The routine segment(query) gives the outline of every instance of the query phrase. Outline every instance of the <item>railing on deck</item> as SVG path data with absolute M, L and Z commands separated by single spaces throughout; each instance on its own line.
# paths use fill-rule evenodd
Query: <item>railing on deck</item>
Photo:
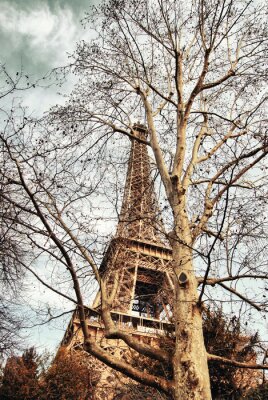
M 133 315 L 117 312 L 112 312 L 112 318 L 117 327 L 122 330 L 134 333 L 145 333 L 159 336 L 160 335 L 166 335 L 167 332 L 174 332 L 174 325 L 170 321 L 164 320 L 160 320 L 148 317 L 145 317 L 137 315 Z M 104 329 L 104 324 L 101 316 L 97 311 L 91 310 L 86 310 L 86 316 L 88 320 L 88 326 L 96 327 Z M 79 323 L 79 318 L 77 310 L 74 315 L 74 321 Z

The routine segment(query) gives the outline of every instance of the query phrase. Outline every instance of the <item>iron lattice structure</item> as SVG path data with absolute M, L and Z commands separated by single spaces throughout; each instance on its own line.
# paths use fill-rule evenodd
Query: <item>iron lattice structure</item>
M 111 240 L 100 267 L 100 273 L 105 282 L 107 294 L 113 296 L 112 307 L 112 316 L 114 321 L 120 328 L 131 332 L 131 334 L 156 346 L 159 346 L 159 335 L 166 335 L 167 330 L 173 330 L 170 294 L 172 290 L 171 272 L 172 252 L 168 243 L 155 195 L 148 152 L 147 145 L 137 139 L 145 140 L 147 135 L 146 127 L 139 125 L 135 125 L 134 130 L 136 139 L 131 139 L 131 148 L 122 205 L 115 237 Z M 96 297 L 92 307 L 96 312 L 92 311 L 88 312 L 88 324 L 90 332 L 102 346 L 120 357 L 126 351 L 126 345 L 119 340 L 107 341 L 104 334 L 105 329 L 101 317 L 101 293 L 99 292 Z M 82 341 L 80 325 L 78 317 L 75 312 L 61 344 L 71 347 Z M 110 398 L 105 391 L 107 384 L 107 377 L 116 375 L 109 368 L 89 357 L 90 362 L 101 371 L 101 388 L 95 398 Z M 122 377 L 118 380 L 122 382 Z
M 171 271 L 171 250 L 168 244 L 164 228 L 156 199 L 151 173 L 150 162 L 146 144 L 133 139 L 130 153 L 123 200 L 115 238 L 111 241 L 99 270 L 105 279 L 108 295 L 115 292 L 113 303 L 113 311 L 131 315 L 137 315 L 147 318 L 153 318 L 159 320 L 166 320 L 168 316 L 168 279 L 168 275 Z M 145 140 L 147 132 L 143 125 L 135 125 L 135 137 Z M 94 303 L 95 307 L 100 305 L 100 293 Z
M 132 140 L 131 150 L 129 160 L 123 199 L 116 236 L 122 238 L 130 239 L 162 247 L 168 246 L 160 213 L 156 199 L 154 188 L 151 176 L 151 167 L 146 145 L 136 140 Z M 140 139 L 146 140 L 147 132 L 143 126 L 135 125 L 135 136 Z

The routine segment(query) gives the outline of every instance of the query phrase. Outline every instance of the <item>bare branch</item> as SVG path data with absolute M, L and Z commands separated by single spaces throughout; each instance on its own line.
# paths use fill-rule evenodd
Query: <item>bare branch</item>
M 207 355 L 209 361 L 214 361 L 228 365 L 233 366 L 240 368 L 257 369 L 266 370 L 268 369 L 268 365 L 264 364 L 263 365 L 261 364 L 249 363 L 241 362 L 233 360 L 208 353 Z

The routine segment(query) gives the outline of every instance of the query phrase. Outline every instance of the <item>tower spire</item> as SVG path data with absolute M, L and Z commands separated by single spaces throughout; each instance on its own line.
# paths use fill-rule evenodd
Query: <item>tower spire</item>
M 163 224 L 160 215 L 155 195 L 151 173 L 150 161 L 146 144 L 132 138 L 131 150 L 129 159 L 125 185 L 124 195 L 116 233 L 116 237 L 131 239 L 159 245 L 160 246 L 167 246 L 167 241 L 165 237 Z M 140 139 L 146 140 L 147 136 L 147 130 L 145 126 L 138 124 L 134 124 L 134 135 Z

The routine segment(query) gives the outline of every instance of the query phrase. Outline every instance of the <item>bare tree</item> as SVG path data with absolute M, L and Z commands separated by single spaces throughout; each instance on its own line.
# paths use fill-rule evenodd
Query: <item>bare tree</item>
M 106 2 L 89 17 L 95 30 L 94 39 L 89 43 L 82 42 L 78 46 L 73 63 L 74 70 L 82 77 L 65 107 L 55 107 L 48 119 L 25 126 L 20 118 L 9 117 L 1 137 L 6 168 L 3 177 L 4 196 L 18 211 L 16 230 L 36 255 L 24 265 L 43 283 L 77 305 L 84 336 L 84 349 L 101 361 L 141 383 L 161 390 L 176 399 L 211 399 L 208 360 L 242 368 L 267 369 L 267 364 L 247 363 L 207 353 L 204 344 L 202 325 L 202 312 L 206 301 L 231 302 L 231 311 L 248 317 L 251 309 L 263 314 L 267 308 L 265 289 L 267 266 L 265 259 L 265 208 L 266 196 L 265 192 L 267 140 L 264 129 L 266 33 L 264 22 L 264 8 L 260 2 L 199 0 L 181 4 L 174 0 Z M 176 339 L 173 353 L 136 342 L 134 338 L 118 328 L 111 318 L 111 307 L 98 266 L 101 235 L 94 230 L 101 216 L 98 210 L 100 196 L 113 197 L 111 186 L 117 190 L 112 200 L 116 206 L 119 183 L 111 182 L 119 173 L 125 160 L 124 155 L 116 151 L 118 144 L 125 146 L 127 137 L 147 145 L 152 153 L 170 213 L 170 241 L 173 253 L 173 318 Z M 83 296 L 86 289 L 84 277 L 88 285 L 94 277 L 101 289 L 101 312 L 108 338 L 119 338 L 142 355 L 172 365 L 173 379 L 146 373 L 104 351 L 88 333 Z M 47 255 L 47 268 L 56 265 L 62 267 L 60 276 L 53 275 L 53 284 L 40 277 L 33 266 L 36 258 Z M 135 121 L 143 119 L 148 129 L 148 139 L 137 138 L 134 132 Z M 62 285 L 64 277 L 71 284 L 67 291 Z
M 22 341 L 21 331 L 22 319 L 17 312 L 18 306 L 18 299 L 22 292 L 22 283 L 25 270 L 21 268 L 21 262 L 26 259 L 26 254 L 23 248 L 20 236 L 16 230 L 17 209 L 6 197 L 4 191 L 4 180 L 7 173 L 3 148 L 1 145 L 1 163 L 0 192 L 0 316 L 1 320 L 0 325 L 0 357 L 10 355 L 15 349 L 19 347 Z M 39 84 L 30 80 L 28 75 L 24 73 L 22 68 L 14 74 L 10 73 L 4 64 L 0 63 L 0 101 L 1 129 L 4 129 L 7 119 L 12 120 L 15 113 L 20 109 L 22 112 L 22 120 L 25 113 L 20 104 L 20 100 L 13 97 Z M 25 128 L 27 117 L 21 125 L 21 129 Z

